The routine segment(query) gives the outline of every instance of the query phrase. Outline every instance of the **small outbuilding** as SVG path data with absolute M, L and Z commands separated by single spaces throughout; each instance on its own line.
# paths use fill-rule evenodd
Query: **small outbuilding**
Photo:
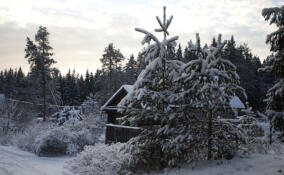
M 130 85 L 122 85 L 114 94 L 101 108 L 102 112 L 103 110 L 107 115 L 107 123 L 115 124 L 119 124 L 118 120 L 117 119 L 121 117 L 121 113 L 118 112 L 118 106 L 117 106 L 122 99 L 131 91 L 132 91 L 132 86 Z
M 118 112 L 118 106 L 117 106 L 122 99 L 131 91 L 132 91 L 132 86 L 130 85 L 122 85 L 114 94 L 101 108 L 101 110 L 107 114 L 107 121 L 106 128 L 105 143 L 111 143 L 122 142 L 120 143 L 126 142 L 131 138 L 137 135 L 141 132 L 141 129 L 137 127 L 124 126 L 120 125 L 119 118 L 122 117 L 122 114 Z

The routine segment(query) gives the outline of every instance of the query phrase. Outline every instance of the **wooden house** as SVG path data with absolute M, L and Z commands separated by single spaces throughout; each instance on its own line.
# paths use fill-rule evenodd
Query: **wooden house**
M 137 135 L 141 132 L 141 129 L 137 127 L 124 126 L 120 125 L 120 121 L 118 119 L 123 116 L 122 115 L 122 114 L 118 112 L 118 106 L 117 106 L 122 99 L 131 91 L 132 91 L 132 85 L 122 85 L 115 93 L 101 108 L 102 112 L 103 110 L 107 115 L 106 133 L 105 142 L 108 143 L 123 142 L 121 143 L 126 142 L 131 138 Z M 240 97 L 234 96 L 230 101 L 230 105 L 236 117 L 237 115 L 240 110 L 245 108 L 245 106 L 239 98 Z

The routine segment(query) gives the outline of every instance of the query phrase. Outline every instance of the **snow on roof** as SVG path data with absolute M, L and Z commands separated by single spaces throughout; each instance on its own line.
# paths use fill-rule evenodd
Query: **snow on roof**
M 229 105 L 230 103 L 231 108 L 235 108 L 235 109 L 239 108 L 240 109 L 244 109 L 245 107 L 243 103 L 239 98 L 240 97 L 235 96 L 233 98 L 232 96 L 232 100 L 231 98 Z
M 131 85 L 122 85 L 113 95 L 100 109 L 102 110 L 106 108 L 106 107 L 116 96 L 123 88 L 128 94 L 131 90 L 132 91 L 133 86 Z
M 131 90 L 132 92 L 133 86 L 133 85 L 123 85 L 124 89 L 129 93 Z
M 110 124 L 106 124 L 106 126 L 115 127 L 123 128 L 132 129 L 139 129 L 137 130 L 141 129 L 139 130 L 143 129 L 139 127 L 127 126 L 122 125 Z

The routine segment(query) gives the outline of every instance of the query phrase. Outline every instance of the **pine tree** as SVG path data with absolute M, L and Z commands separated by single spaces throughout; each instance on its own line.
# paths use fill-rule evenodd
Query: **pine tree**
M 12 98 L 16 95 L 16 90 L 15 88 L 16 80 L 14 76 L 14 72 L 12 68 L 11 68 L 7 71 L 6 69 L 4 74 L 6 74 L 4 81 L 5 82 L 4 85 L 4 91 L 7 97 Z
M 22 68 L 20 67 L 17 72 L 16 79 L 17 86 L 21 86 L 22 85 L 24 76 L 25 76 L 23 72 L 22 73 Z
M 215 37 L 213 37 L 211 45 L 211 47 L 217 47 L 217 43 Z
M 145 30 L 136 27 L 135 30 L 144 34 L 146 34 L 141 44 L 149 44 L 143 52 L 145 55 L 145 60 L 148 64 L 138 77 L 137 81 L 134 83 L 132 92 L 128 93 L 126 97 L 120 102 L 121 111 L 125 115 L 122 120 L 124 125 L 139 126 L 143 128 L 143 133 L 129 141 L 129 146 L 131 154 L 130 168 L 134 171 L 152 169 L 164 167 L 169 165 L 168 159 L 163 156 L 163 143 L 169 141 L 165 138 L 160 137 L 158 131 L 162 127 L 166 124 L 163 119 L 167 114 L 169 103 L 169 98 L 173 92 L 171 92 L 172 85 L 172 81 L 177 74 L 177 70 L 182 63 L 182 62 L 167 57 L 167 47 L 175 47 L 178 36 L 167 39 L 166 36 L 169 35 L 168 28 L 173 17 L 172 16 L 166 21 L 166 9 L 164 6 L 164 13 L 163 22 L 156 16 L 157 20 L 161 28 L 154 30 L 157 32 L 163 32 L 164 37 L 162 42 L 157 37 L 151 33 Z
M 235 52 L 236 47 L 235 40 L 234 41 L 234 36 L 232 35 L 230 40 L 229 40 L 225 46 L 225 50 L 224 48 L 225 52 L 226 53 L 224 54 L 229 56 L 229 58 L 234 58 L 234 55 L 236 51 Z
M 125 68 L 126 78 L 125 82 L 126 80 L 127 84 L 133 84 L 136 80 L 138 75 L 137 70 L 138 72 L 137 63 L 135 59 L 133 53 L 130 57 L 128 63 L 127 61 Z
M 182 86 L 181 91 L 176 94 L 173 101 L 179 102 L 179 109 L 183 113 L 180 124 L 172 125 L 175 130 L 180 131 L 180 135 L 177 136 L 175 140 L 188 140 L 188 145 L 192 146 L 193 151 L 200 153 L 207 149 L 207 159 L 220 158 L 233 154 L 231 152 L 235 147 L 234 141 L 239 138 L 238 129 L 233 125 L 229 123 L 223 122 L 217 116 L 224 117 L 224 113 L 230 110 L 229 101 L 235 95 L 246 97 L 243 89 L 239 85 L 240 83 L 238 74 L 236 72 L 236 67 L 229 61 L 222 58 L 222 50 L 226 42 L 221 42 L 221 35 L 218 36 L 218 40 L 215 48 L 213 44 L 209 47 L 201 48 L 199 35 L 197 35 L 197 40 L 196 44 L 189 43 L 189 49 L 195 50 L 198 54 L 200 58 L 189 62 L 181 68 L 181 75 L 178 80 Z M 184 117 L 188 119 L 182 119 Z M 191 157 L 195 157 L 193 154 Z
M 187 46 L 184 51 L 184 62 L 186 63 L 190 61 L 198 59 L 198 54 L 196 50 L 194 50 L 190 49 L 190 46 Z M 188 43 L 190 45 L 192 43 L 191 39 Z M 201 47 L 200 44 L 200 40 L 198 43 L 198 41 L 196 42 L 200 45 L 198 46 Z
M 281 132 L 282 137 L 284 137 L 284 79 L 284 15 L 283 17 L 284 11 L 284 6 L 280 7 L 268 8 L 262 9 L 262 14 L 266 21 L 270 21 L 270 24 L 275 24 L 278 29 L 274 32 L 268 35 L 267 36 L 266 43 L 270 44 L 271 48 L 270 50 L 274 53 L 270 58 L 269 56 L 269 61 L 272 64 L 263 68 L 259 70 L 261 71 L 268 72 L 272 73 L 280 79 L 273 87 L 268 90 L 266 102 L 267 102 L 267 113 L 269 117 L 270 121 L 271 128 L 269 129 L 271 134 L 273 128 Z M 270 133 L 270 144 L 272 141 Z
M 182 50 L 180 43 L 178 46 L 177 52 L 176 50 L 175 56 L 176 58 L 174 59 L 181 61 L 183 61 Z
M 89 88 L 88 86 L 89 91 L 87 96 L 91 94 L 89 93 L 93 93 L 94 95 L 94 91 L 95 79 L 93 74 L 91 71 L 90 77 L 90 81 Z
M 77 80 L 78 82 L 78 86 L 80 94 L 80 102 L 83 102 L 85 99 L 88 93 L 85 86 L 85 82 L 82 74 L 81 74 L 79 79 Z
M 104 53 L 101 59 L 99 60 L 102 62 L 102 66 L 103 70 L 107 73 L 108 77 L 108 87 L 111 91 L 112 93 L 117 89 L 119 88 L 118 77 L 118 73 L 120 72 L 121 68 L 121 64 L 124 59 L 124 57 L 120 51 L 120 50 L 115 48 L 112 42 L 104 49 Z
M 53 56 L 52 49 L 54 49 L 50 46 L 49 39 L 49 32 L 48 32 L 46 27 L 40 26 L 35 36 L 35 41 L 37 45 L 28 37 L 27 38 L 27 42 L 25 51 L 26 53 L 25 58 L 27 58 L 30 65 L 31 73 L 32 77 L 36 77 L 35 78 L 40 85 L 42 91 L 43 103 L 42 112 L 43 110 L 43 119 L 45 122 L 46 118 L 46 104 L 47 88 L 47 84 L 50 79 L 50 75 L 52 70 L 51 68 L 54 63 L 56 63 L 54 59 L 51 57 Z

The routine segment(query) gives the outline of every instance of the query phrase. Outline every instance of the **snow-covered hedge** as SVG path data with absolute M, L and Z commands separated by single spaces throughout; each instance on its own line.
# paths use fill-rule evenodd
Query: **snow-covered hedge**
M 77 175 L 102 175 L 123 174 L 127 174 L 127 172 L 121 172 L 120 173 L 121 169 L 125 169 L 123 166 L 123 162 L 127 159 L 128 155 L 121 151 L 121 148 L 125 145 L 121 143 L 111 144 L 113 145 L 107 145 L 100 143 L 93 146 L 86 146 L 84 150 L 79 154 L 78 154 L 76 158 L 72 160 L 67 162 L 66 165 L 67 169 Z

